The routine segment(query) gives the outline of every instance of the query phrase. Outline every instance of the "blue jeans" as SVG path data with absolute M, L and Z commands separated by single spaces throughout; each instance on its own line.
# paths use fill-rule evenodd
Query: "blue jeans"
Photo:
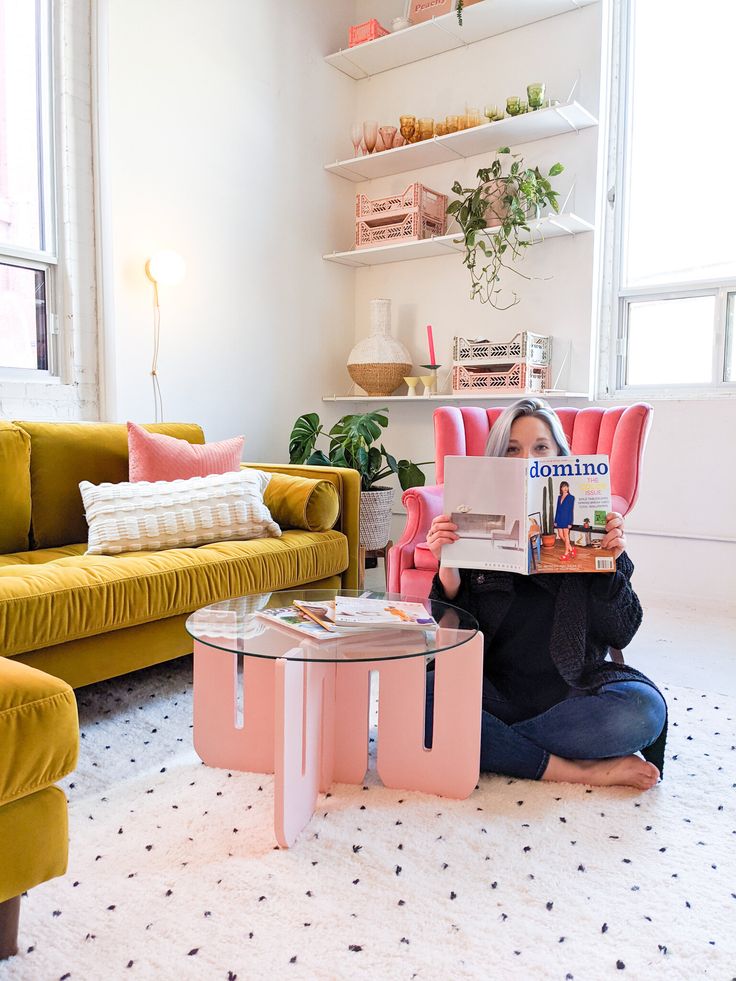
M 503 700 L 485 679 L 481 729 L 480 770 L 525 779 L 541 779 L 551 754 L 568 759 L 598 759 L 631 755 L 652 744 L 660 734 L 666 718 L 666 704 L 659 692 L 649 684 L 633 680 L 608 683 L 594 691 L 573 694 L 539 715 L 520 721 L 514 719 L 522 714 L 509 702 Z M 434 698 L 434 671 L 427 675 L 425 744 L 431 747 Z

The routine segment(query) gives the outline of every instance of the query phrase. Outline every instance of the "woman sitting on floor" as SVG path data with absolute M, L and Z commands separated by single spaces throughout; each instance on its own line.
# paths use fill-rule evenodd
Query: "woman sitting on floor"
M 601 546 L 615 551 L 617 569 L 612 575 L 573 573 L 526 575 L 440 567 L 429 597 L 456 605 L 475 616 L 485 639 L 481 740 L 481 770 L 520 778 L 604 785 L 626 785 L 645 791 L 658 782 L 663 765 L 667 718 L 666 701 L 654 683 L 635 668 L 606 660 L 609 647 L 627 647 L 640 625 L 643 610 L 630 582 L 634 566 L 625 551 L 624 521 L 620 513 L 610 512 Z M 565 456 L 571 454 L 558 418 L 544 400 L 531 398 L 518 401 L 501 413 L 490 433 L 485 454 L 517 458 Z M 457 540 L 456 527 L 446 514 L 432 520 L 427 545 L 440 563 L 442 545 Z M 427 740 L 430 744 L 434 674 L 428 676 Z

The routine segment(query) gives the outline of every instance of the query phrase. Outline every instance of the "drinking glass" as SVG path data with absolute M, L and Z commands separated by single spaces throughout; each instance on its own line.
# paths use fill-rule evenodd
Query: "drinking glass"
M 434 134 L 434 119 L 432 118 L 424 117 L 419 119 L 418 123 L 419 129 L 419 139 L 422 140 L 431 139 Z
M 506 101 L 506 110 L 509 115 L 514 116 L 518 115 L 521 111 L 520 106 L 520 97 L 508 97 Z
M 393 138 L 392 144 L 392 148 L 397 148 L 403 146 L 406 142 L 404 137 L 398 129 Z
M 416 127 L 416 117 L 413 115 L 402 115 L 400 118 L 400 130 L 401 134 L 407 142 L 410 142 L 415 133 Z
M 531 110 L 538 110 L 543 106 L 544 102 L 546 88 L 545 83 L 532 83 L 527 86 L 528 103 Z
M 465 114 L 458 114 L 457 120 L 458 130 L 460 131 L 465 129 L 468 127 L 467 118 Z
M 382 140 L 384 149 L 390 149 L 393 144 L 394 137 L 397 131 L 397 128 L 392 126 L 383 126 L 378 129 Z
M 499 109 L 497 105 L 490 104 L 484 107 L 484 114 L 488 121 L 491 122 L 496 121 L 499 117 Z
M 377 121 L 367 121 L 363 123 L 363 138 L 368 155 L 374 151 L 376 144 L 378 132 L 378 125 Z
M 354 150 L 354 156 L 358 157 L 360 153 L 363 129 L 361 123 L 356 123 L 351 126 L 351 138 Z
M 445 122 L 440 121 L 435 123 L 434 131 L 434 135 L 438 137 L 443 136 L 447 134 L 447 128 Z
M 521 115 L 529 111 L 529 107 L 528 102 L 524 100 L 520 100 L 519 105 L 519 111 Z
M 455 115 L 448 115 L 445 120 L 446 130 L 448 134 L 458 132 L 458 117 Z
M 468 128 L 480 125 L 481 117 L 480 109 L 476 107 L 466 107 L 466 122 Z

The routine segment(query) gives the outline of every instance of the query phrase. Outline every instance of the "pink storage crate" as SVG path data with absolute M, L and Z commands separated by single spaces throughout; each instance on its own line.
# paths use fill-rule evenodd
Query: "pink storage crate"
M 398 242 L 419 240 L 445 234 L 446 227 L 445 223 L 429 216 L 414 211 L 397 218 L 393 217 L 376 224 L 369 224 L 364 220 L 356 220 L 355 248 L 363 248 L 371 246 Z
M 550 387 L 550 366 L 520 363 L 477 366 L 468 367 L 456 364 L 453 368 L 453 376 L 452 385 L 454 393 L 462 393 L 470 391 L 503 391 L 518 392 L 541 391 Z
M 349 27 L 349 48 L 384 36 L 390 33 L 375 19 L 371 19 L 361 24 Z
M 500 362 L 509 362 L 524 361 L 531 364 L 545 365 L 551 362 L 551 338 L 546 335 L 541 335 L 527 331 L 518 332 L 509 342 L 469 339 L 457 336 L 454 338 L 453 361 L 480 364 L 490 364 Z
M 423 215 L 443 222 L 446 228 L 447 195 L 438 193 L 416 181 L 407 187 L 404 192 L 383 198 L 371 199 L 363 194 L 356 195 L 356 219 L 365 219 L 372 223 L 372 219 L 382 216 L 398 216 L 409 211 L 416 210 Z

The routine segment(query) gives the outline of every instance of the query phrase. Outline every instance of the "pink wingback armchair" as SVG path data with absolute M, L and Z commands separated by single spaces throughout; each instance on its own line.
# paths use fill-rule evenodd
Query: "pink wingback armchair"
M 422 598 L 428 595 L 438 565 L 426 544 L 426 537 L 433 518 L 442 513 L 443 499 L 444 459 L 446 455 L 482 455 L 491 427 L 503 409 L 474 407 L 440 407 L 434 411 L 436 485 L 412 488 L 405 492 L 402 499 L 407 511 L 406 526 L 400 539 L 390 551 L 388 559 L 388 590 Z M 637 403 L 629 406 L 574 408 L 561 408 L 556 410 L 573 454 L 605 453 L 610 457 L 613 509 L 626 516 L 636 502 L 643 454 L 654 407 L 645 403 Z

